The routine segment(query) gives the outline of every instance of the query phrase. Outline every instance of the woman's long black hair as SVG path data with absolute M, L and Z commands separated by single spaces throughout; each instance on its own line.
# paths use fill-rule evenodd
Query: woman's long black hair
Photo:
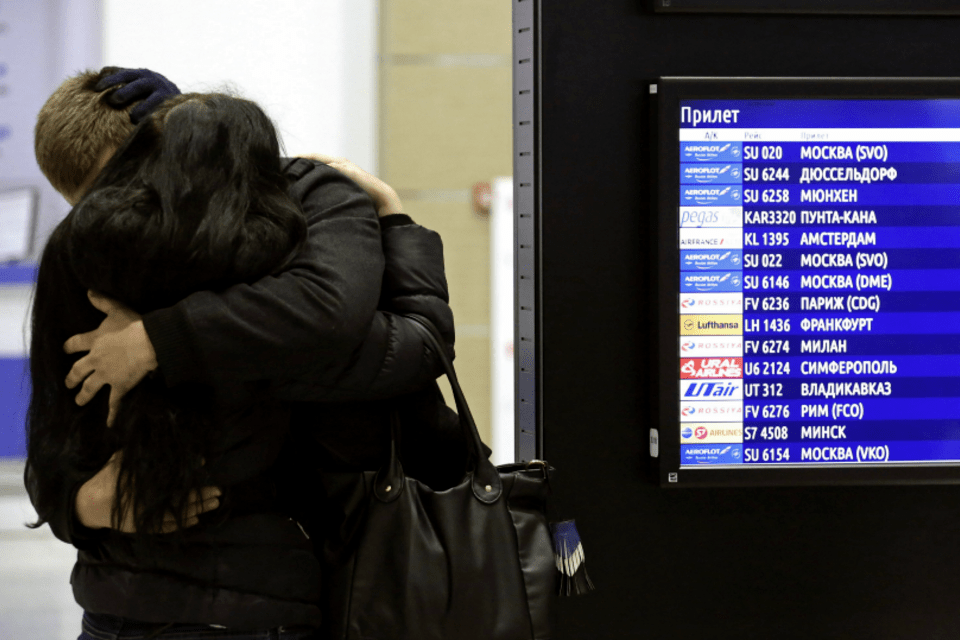
M 83 198 L 53 232 L 41 258 L 32 316 L 31 363 L 32 393 L 28 415 L 28 481 L 41 524 L 61 511 L 69 489 L 101 468 L 117 450 L 123 452 L 117 500 L 121 510 L 133 503 L 135 525 L 140 532 L 160 532 L 166 512 L 174 514 L 180 524 L 189 493 L 204 486 L 213 428 L 211 390 L 190 384 L 168 390 L 159 378 L 150 376 L 124 397 L 113 428 L 106 427 L 108 389 L 103 389 L 91 403 L 80 408 L 63 380 L 79 355 L 68 356 L 62 344 L 73 335 L 95 329 L 104 317 L 86 298 L 89 289 L 122 302 L 140 314 L 170 306 L 195 291 L 221 289 L 236 283 L 251 282 L 275 271 L 286 262 L 307 237 L 304 215 L 286 193 L 287 181 L 281 171 L 277 134 L 268 117 L 252 102 L 221 94 L 184 94 L 165 103 L 138 126 L 105 167 Z

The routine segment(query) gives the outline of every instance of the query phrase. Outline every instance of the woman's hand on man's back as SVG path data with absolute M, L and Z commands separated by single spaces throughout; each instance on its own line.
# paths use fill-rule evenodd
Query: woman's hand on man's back
M 116 507 L 116 491 L 122 460 L 122 452 L 116 452 L 99 472 L 82 485 L 77 494 L 75 502 L 76 516 L 82 525 L 91 529 L 111 528 L 124 533 L 137 533 L 134 523 L 135 504 L 121 512 Z M 189 500 L 182 519 L 184 527 L 191 527 L 199 522 L 199 515 L 219 507 L 220 488 L 212 487 L 204 487 L 200 492 L 194 491 L 190 493 Z M 170 533 L 178 529 L 177 518 L 172 514 L 167 514 L 161 531 L 152 533 Z

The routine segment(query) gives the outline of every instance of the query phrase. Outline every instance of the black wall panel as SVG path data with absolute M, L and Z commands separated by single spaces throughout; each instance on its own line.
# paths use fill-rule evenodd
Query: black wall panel
M 651 175 L 648 85 L 659 76 L 960 76 L 960 17 L 654 14 L 652 4 L 629 0 L 543 0 L 539 5 L 537 194 L 539 323 L 537 331 L 539 404 L 537 422 L 542 432 L 544 457 L 559 469 L 555 497 L 561 515 L 576 516 L 583 537 L 589 571 L 599 590 L 589 596 L 561 601 L 558 639 L 853 638 L 956 638 L 960 625 L 960 490 L 950 486 L 663 490 L 647 480 L 647 430 L 656 423 L 655 252 L 649 179 Z

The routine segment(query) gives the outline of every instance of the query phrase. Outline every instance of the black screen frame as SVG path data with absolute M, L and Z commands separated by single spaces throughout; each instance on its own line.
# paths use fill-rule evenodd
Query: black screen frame
M 654 0 L 654 12 L 663 13 L 781 13 L 891 15 L 960 15 L 960 3 L 956 0 Z M 824 7 L 829 2 L 830 6 Z
M 680 161 L 679 152 L 680 100 L 696 99 L 907 99 L 960 98 L 960 78 L 739 78 L 661 77 L 651 92 L 655 169 L 653 210 L 657 217 L 659 362 L 659 414 L 656 453 L 651 442 L 651 457 L 656 481 L 663 487 L 865 485 L 960 484 L 960 463 L 935 463 L 922 466 L 898 464 L 851 467 L 805 465 L 801 468 L 774 468 L 758 465 L 742 469 L 700 467 L 680 469 L 679 334 L 680 251 L 677 212 L 679 207 Z

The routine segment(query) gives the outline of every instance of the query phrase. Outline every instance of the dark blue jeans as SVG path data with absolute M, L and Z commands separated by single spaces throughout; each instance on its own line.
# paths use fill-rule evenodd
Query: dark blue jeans
M 109 615 L 84 613 L 82 624 L 82 633 L 77 640 L 143 640 L 155 638 L 166 640 L 319 640 L 320 636 L 317 630 L 303 627 L 293 628 L 282 627 L 262 630 L 236 630 L 201 624 L 179 624 L 167 625 L 140 622 Z

